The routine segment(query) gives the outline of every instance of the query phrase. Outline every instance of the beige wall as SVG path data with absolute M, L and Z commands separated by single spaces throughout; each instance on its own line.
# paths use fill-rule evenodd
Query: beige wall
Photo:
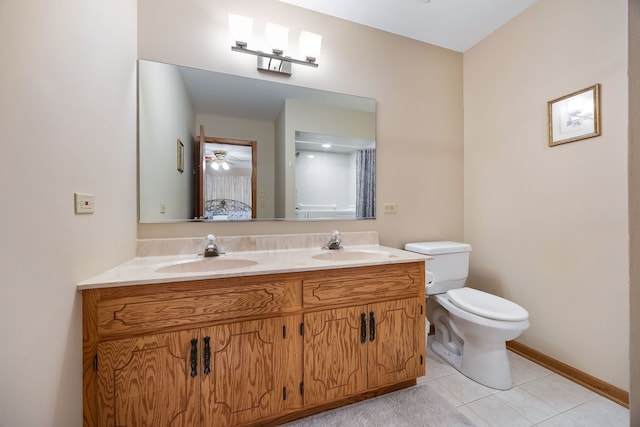
M 631 286 L 630 299 L 630 343 L 631 385 L 630 396 L 631 426 L 640 426 L 640 0 L 629 0 L 629 117 L 630 121 L 629 136 L 629 202 L 630 246 L 630 282 Z
M 0 400 L 0 426 L 78 426 L 82 424 L 81 298 L 75 287 L 77 282 L 134 256 L 136 232 L 136 2 L 125 0 L 90 2 L 75 0 L 46 1 L 30 0 L 1 0 L 0 5 L 0 138 L 3 150 L 0 159 L 0 198 L 2 206 L 0 225 Z M 95 195 L 96 212 L 92 215 L 75 216 L 73 207 L 73 192 L 87 192 Z
M 627 127 L 628 123 L 627 36 L 627 2 L 623 0 L 541 0 L 464 54 L 465 159 L 464 164 L 464 237 L 473 247 L 469 284 L 521 303 L 530 313 L 531 327 L 518 341 L 625 390 L 629 390 L 629 272 L 627 190 Z M 598 82 L 602 84 L 602 137 L 547 148 L 547 102 Z
M 210 232 L 222 235 L 309 232 L 328 232 L 334 228 L 342 230 L 379 230 L 382 243 L 400 248 L 408 241 L 432 239 L 462 239 L 462 155 L 462 58 L 461 54 L 301 9 L 273 0 L 261 1 L 239 0 L 162 2 L 139 0 L 139 57 L 183 65 L 373 98 L 377 99 L 378 219 L 369 221 L 315 222 L 298 223 L 275 221 L 234 224 L 206 224 L 138 225 L 138 237 L 203 236 Z M 295 46 L 300 31 L 304 29 L 323 34 L 322 52 L 317 69 L 293 65 L 293 76 L 289 79 L 257 72 L 255 57 L 231 52 L 227 19 L 229 11 L 254 17 L 254 34 L 262 33 L 266 22 L 271 21 L 290 27 L 290 43 Z M 381 206 L 389 202 L 397 203 L 398 213 L 383 215 Z

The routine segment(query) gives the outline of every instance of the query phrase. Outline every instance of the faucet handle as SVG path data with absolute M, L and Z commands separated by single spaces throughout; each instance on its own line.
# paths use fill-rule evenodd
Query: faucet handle
M 204 256 L 206 257 L 210 257 L 217 256 L 222 252 L 219 252 L 216 242 L 216 238 L 214 234 L 209 234 L 207 237 L 207 244 L 204 250 Z
M 332 230 L 332 236 L 330 240 L 325 247 L 325 248 L 330 249 L 340 249 L 342 248 L 341 244 L 340 233 L 338 230 L 334 230 L 333 232 Z

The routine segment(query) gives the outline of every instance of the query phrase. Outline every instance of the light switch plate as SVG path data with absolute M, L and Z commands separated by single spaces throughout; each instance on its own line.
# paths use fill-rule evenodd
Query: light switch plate
M 74 193 L 74 197 L 75 211 L 76 214 L 93 214 L 95 205 L 94 200 L 94 195 L 88 194 L 78 193 Z
M 395 214 L 397 211 L 397 207 L 396 203 L 384 203 L 384 213 L 387 214 Z

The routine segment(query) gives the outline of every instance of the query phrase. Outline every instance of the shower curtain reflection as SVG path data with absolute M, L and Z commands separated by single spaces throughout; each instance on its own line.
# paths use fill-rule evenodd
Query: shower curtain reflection
M 376 163 L 375 148 L 369 148 L 365 149 L 361 149 L 356 152 L 356 218 L 375 218 L 375 191 L 376 187 L 375 176 Z

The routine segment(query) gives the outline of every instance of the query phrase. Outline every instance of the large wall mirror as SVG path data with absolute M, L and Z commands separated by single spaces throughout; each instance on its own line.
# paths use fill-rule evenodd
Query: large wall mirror
M 375 219 L 375 131 L 376 101 L 371 99 L 150 61 L 140 60 L 138 65 L 139 221 L 145 223 L 194 220 L 209 221 L 241 221 L 257 219 Z

